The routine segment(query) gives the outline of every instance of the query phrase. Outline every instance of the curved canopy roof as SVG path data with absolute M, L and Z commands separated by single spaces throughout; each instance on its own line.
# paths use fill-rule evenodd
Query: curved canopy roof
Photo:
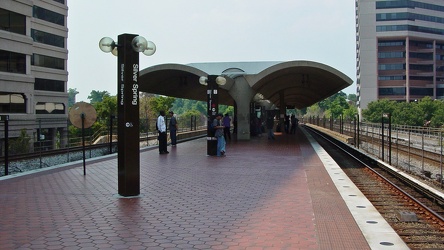
M 263 98 L 278 106 L 280 105 L 280 97 L 282 94 L 286 106 L 294 106 L 299 109 L 307 107 L 332 95 L 347 87 L 353 83 L 351 79 L 339 71 L 327 65 L 309 61 L 291 61 L 278 64 L 268 68 L 259 73 L 254 76 L 252 88 L 259 93 L 263 95 Z
M 163 64 L 143 69 L 139 74 L 139 91 L 144 92 L 180 98 L 206 101 L 207 95 L 206 93 L 207 87 L 200 84 L 198 79 L 202 76 L 207 76 L 207 73 L 199 69 L 185 65 L 177 64 Z M 233 105 L 233 100 L 226 89 L 219 89 L 219 104 Z M 229 78 L 228 83 L 233 82 Z
M 294 106 L 299 109 L 307 107 L 330 96 L 351 85 L 353 81 L 343 73 L 329 66 L 311 61 L 292 61 L 288 62 L 264 62 L 208 63 L 184 65 L 178 64 L 163 64 L 147 68 L 139 72 L 139 91 L 181 98 L 206 101 L 206 86 L 199 84 L 199 78 L 210 74 L 223 75 L 227 78 L 227 84 L 219 88 L 219 104 L 233 105 L 234 101 L 228 92 L 235 82 L 236 77 L 244 76 L 251 88 L 273 104 L 280 106 L 280 97 L 281 95 L 286 106 Z

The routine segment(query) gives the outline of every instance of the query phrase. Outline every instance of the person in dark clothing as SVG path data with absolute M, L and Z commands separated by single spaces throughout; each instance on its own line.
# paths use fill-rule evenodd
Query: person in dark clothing
M 296 132 L 296 128 L 298 123 L 298 119 L 294 116 L 296 115 L 292 115 L 291 118 L 291 125 L 290 134 L 295 134 Z
M 231 140 L 230 128 L 231 124 L 231 119 L 227 113 L 222 120 L 222 121 L 224 128 L 224 135 L 225 141 L 230 140 Z
M 224 127 L 221 120 L 222 118 L 222 113 L 221 115 L 220 113 L 216 115 L 216 117 L 213 122 L 213 127 L 215 130 L 215 136 L 217 139 L 217 155 L 218 157 L 225 156 L 225 148 L 226 144 L 224 136 L 224 130 L 223 132 Z
M 177 143 L 177 127 L 178 129 L 176 117 L 174 115 L 173 111 L 170 111 L 169 113 L 171 117 L 169 122 L 169 126 L 171 142 L 171 146 L 175 147 Z
M 269 116 L 266 121 L 266 125 L 268 132 L 268 139 L 272 139 L 274 140 L 275 138 L 273 130 L 274 126 L 274 118 L 273 116 Z
M 287 133 L 289 133 L 290 125 L 290 119 L 288 115 L 285 115 L 284 122 L 284 127 L 285 133 L 289 134 Z
M 166 154 L 170 153 L 167 150 L 167 136 L 165 118 L 165 111 L 160 111 L 160 114 L 157 119 L 157 125 L 159 136 L 158 135 L 159 145 L 159 154 Z

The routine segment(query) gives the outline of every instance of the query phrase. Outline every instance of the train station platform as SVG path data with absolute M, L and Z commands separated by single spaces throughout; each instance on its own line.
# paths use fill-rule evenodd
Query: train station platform
M 340 169 L 324 156 L 303 129 L 298 128 L 296 135 L 276 134 L 276 140 L 268 140 L 266 134 L 248 141 L 227 141 L 227 156 L 219 157 L 206 156 L 206 138 L 179 143 L 176 147 L 167 147 L 170 153 L 159 155 L 157 147 L 141 149 L 141 193 L 138 197 L 124 198 L 117 195 L 117 155 L 88 160 L 84 176 L 82 163 L 78 162 L 37 172 L 23 174 L 0 179 L 0 249 L 342 249 L 405 249 L 403 243 L 387 228 L 381 229 L 374 211 L 365 210 L 372 205 L 356 200 L 350 202 L 346 199 L 360 199 L 358 194 L 351 190 L 352 184 L 336 184 L 330 175 L 338 175 L 340 183 L 346 178 L 339 174 Z M 360 221 L 359 215 L 369 217 Z M 371 230 L 363 229 L 365 223 Z

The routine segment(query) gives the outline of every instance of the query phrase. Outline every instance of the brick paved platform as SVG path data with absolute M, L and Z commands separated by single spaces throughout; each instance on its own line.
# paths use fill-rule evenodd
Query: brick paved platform
M 122 198 L 117 195 L 117 160 L 115 156 L 87 163 L 87 176 L 83 176 L 83 166 L 79 164 L 4 180 L 0 180 L 0 249 L 370 249 L 368 244 L 326 171 L 321 161 L 303 133 L 298 129 L 297 135 L 277 135 L 275 140 L 267 140 L 266 134 L 261 138 L 254 138 L 250 141 L 232 141 L 227 143 L 227 157 L 206 157 L 206 140 L 202 139 L 181 143 L 176 148 L 169 147 L 170 155 L 159 155 L 157 149 L 141 152 L 141 196 L 134 198 Z

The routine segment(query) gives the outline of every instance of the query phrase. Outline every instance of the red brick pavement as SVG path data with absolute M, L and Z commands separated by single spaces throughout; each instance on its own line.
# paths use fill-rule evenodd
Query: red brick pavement
M 136 198 L 122 198 L 117 195 L 117 161 L 115 157 L 87 165 L 87 176 L 83 175 L 82 165 L 48 171 L 7 180 L 0 180 L 0 249 L 369 249 L 368 245 L 314 151 L 300 130 L 296 135 L 278 135 L 276 140 L 267 140 L 266 136 L 249 141 L 229 142 L 227 146 L 227 156 L 221 158 L 205 156 L 207 142 L 203 139 L 177 144 L 168 155 L 159 155 L 157 149 L 141 152 L 141 196 Z

